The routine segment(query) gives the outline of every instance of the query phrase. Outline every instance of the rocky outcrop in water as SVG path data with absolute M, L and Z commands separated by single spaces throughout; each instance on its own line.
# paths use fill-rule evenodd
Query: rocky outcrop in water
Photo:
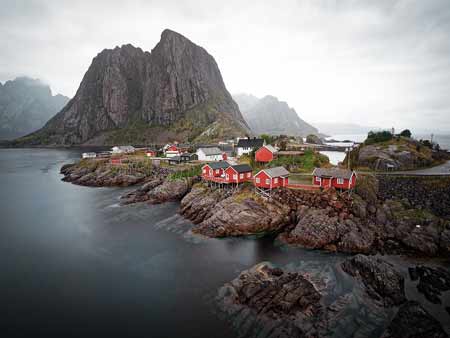
M 119 186 L 126 187 L 142 183 L 146 181 L 159 180 L 163 179 L 170 173 L 166 168 L 153 167 L 150 174 L 147 170 L 143 171 L 135 170 L 132 171 L 122 170 L 109 164 L 109 160 L 105 159 L 106 160 L 82 160 L 77 163 L 64 165 L 59 171 L 65 176 L 61 180 L 79 185 L 96 187 L 115 186 Z
M 172 139 L 180 141 L 191 139 L 203 140 L 245 135 L 248 131 L 248 127 L 240 112 L 238 107 L 226 89 L 218 67 L 213 57 L 207 51 L 176 32 L 163 30 L 160 41 L 150 53 L 128 44 L 112 49 L 105 49 L 94 58 L 80 85 L 74 98 L 53 118 L 41 130 L 26 138 L 17 140 L 15 144 L 51 144 L 62 145 L 85 144 L 162 143 Z
M 342 269 L 350 275 L 361 281 L 365 286 L 368 295 L 372 298 L 380 302 L 385 306 L 390 306 L 399 305 L 405 302 L 404 278 L 397 272 L 391 264 L 379 258 L 372 256 L 367 256 L 359 254 L 345 261 L 341 265 Z
M 319 324 L 323 316 L 324 308 L 321 302 L 321 296 L 313 284 L 298 273 L 286 272 L 281 269 L 273 267 L 270 263 L 261 263 L 248 270 L 244 271 L 235 279 L 220 289 L 217 298 L 222 311 L 231 317 L 243 317 L 245 321 L 243 330 L 247 333 L 258 332 L 261 337 L 317 337 L 320 329 Z
M 180 212 L 186 217 L 198 223 L 192 230 L 193 232 L 211 237 L 239 236 L 243 235 L 264 234 L 278 231 L 284 227 L 289 221 L 289 208 L 281 204 L 275 203 L 268 203 L 247 190 L 243 190 L 238 193 L 232 194 L 227 197 L 227 194 L 223 195 L 210 190 L 203 186 L 195 186 L 190 193 L 181 202 Z
M 178 201 L 182 199 L 188 192 L 192 183 L 186 179 L 179 179 L 177 180 L 166 180 L 161 184 L 150 190 L 147 194 L 150 203 L 155 204 L 171 201 Z
M 443 329 L 440 323 L 434 318 L 418 303 L 414 301 L 409 301 L 402 305 L 394 318 L 383 334 L 381 338 L 448 338 L 447 334 Z
M 10 139 L 22 136 L 32 132 L 40 128 L 68 102 L 70 99 L 62 95 L 53 95 L 48 85 L 45 84 L 39 80 L 32 79 L 27 77 L 20 77 L 0 85 L 0 139 Z

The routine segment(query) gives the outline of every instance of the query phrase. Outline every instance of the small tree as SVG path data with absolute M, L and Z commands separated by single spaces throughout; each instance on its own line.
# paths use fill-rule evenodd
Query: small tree
M 408 129 L 403 130 L 400 134 L 400 136 L 404 137 L 411 138 L 412 134 L 410 130 Z

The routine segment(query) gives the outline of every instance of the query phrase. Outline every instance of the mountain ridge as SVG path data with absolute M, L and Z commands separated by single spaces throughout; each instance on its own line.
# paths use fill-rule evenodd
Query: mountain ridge
M 0 83 L 0 139 L 4 139 L 20 137 L 36 130 L 40 128 L 69 101 L 69 98 L 59 94 L 53 95 L 49 85 L 38 79 L 34 79 L 26 76 L 21 76 L 12 80 L 8 80 L 4 84 Z
M 272 95 L 267 95 L 261 98 L 255 96 L 250 94 L 236 94 L 232 96 L 238 104 L 244 117 L 247 121 L 252 131 L 258 134 L 265 134 L 277 135 L 306 136 L 310 134 L 318 134 L 318 130 L 314 127 L 300 118 L 295 110 L 288 105 L 286 101 L 281 101 L 276 97 Z

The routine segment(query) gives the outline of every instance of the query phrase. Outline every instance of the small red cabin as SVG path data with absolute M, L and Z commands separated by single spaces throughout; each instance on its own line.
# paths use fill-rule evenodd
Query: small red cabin
M 147 150 L 146 152 L 146 156 L 149 157 L 156 157 L 157 154 L 156 151 L 152 150 Z
M 212 177 L 219 177 L 224 176 L 224 170 L 230 166 L 228 162 L 222 161 L 218 161 L 220 162 L 213 162 L 206 164 L 202 167 L 202 177 L 206 179 Z
M 316 168 L 313 172 L 313 184 L 325 188 L 348 189 L 353 189 L 356 184 L 356 172 L 347 169 L 333 168 Z
M 240 165 L 229 166 L 229 167 L 225 169 L 225 179 L 226 183 L 241 183 L 252 180 L 252 167 L 247 164 L 238 164 Z
M 276 167 L 274 168 L 264 169 L 258 172 L 254 177 L 254 185 L 259 188 L 270 189 L 282 187 L 286 187 L 289 184 L 288 177 L 290 173 L 283 167 Z
M 113 165 L 119 165 L 123 163 L 123 159 L 119 157 L 120 158 L 110 158 L 110 163 Z
M 265 162 L 265 163 L 273 161 L 277 156 L 277 149 L 270 145 L 264 145 L 255 152 L 255 160 L 258 162 Z

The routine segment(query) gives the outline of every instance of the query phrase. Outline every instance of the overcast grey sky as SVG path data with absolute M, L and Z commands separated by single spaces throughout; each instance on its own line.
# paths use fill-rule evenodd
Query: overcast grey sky
M 228 89 L 232 93 L 243 92 L 261 96 L 268 94 L 275 95 L 295 108 L 301 117 L 309 122 L 322 121 L 348 122 L 385 127 L 450 130 L 450 0 L 352 1 L 339 0 L 283 1 L 218 1 L 212 0 L 190 1 L 159 0 L 139 1 L 46 1 L 0 0 L 0 82 L 22 75 L 40 78 L 50 84 L 54 92 L 73 96 L 93 57 L 103 49 L 129 43 L 150 51 L 158 41 L 162 30 L 168 28 L 177 31 L 208 50 L 218 63 Z

